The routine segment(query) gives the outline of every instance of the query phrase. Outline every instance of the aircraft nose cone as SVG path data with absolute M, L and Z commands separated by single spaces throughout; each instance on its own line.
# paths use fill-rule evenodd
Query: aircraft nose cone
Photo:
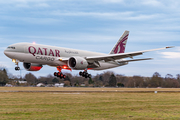
M 13 54 L 6 50 L 4 50 L 4 53 L 7 57 L 12 58 L 13 56 Z
M 4 50 L 4 54 L 8 57 L 9 57 L 7 50 Z

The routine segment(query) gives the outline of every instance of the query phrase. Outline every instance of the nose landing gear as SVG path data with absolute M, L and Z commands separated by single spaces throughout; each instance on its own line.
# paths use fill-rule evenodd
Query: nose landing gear
M 15 70 L 18 71 L 20 70 L 20 67 L 16 66 L 18 67 L 15 67 Z
M 18 64 L 19 63 L 18 60 L 14 59 L 12 59 L 12 62 L 16 63 L 14 64 L 18 66 L 14 68 L 16 69 L 14 70 L 19 71 L 20 69 L 20 68 Z

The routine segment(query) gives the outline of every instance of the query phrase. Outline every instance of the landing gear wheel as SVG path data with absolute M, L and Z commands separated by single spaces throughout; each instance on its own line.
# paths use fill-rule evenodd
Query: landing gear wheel
M 83 72 L 79 72 L 79 75 L 82 76 Z
M 79 75 L 86 78 L 91 78 L 91 74 L 88 74 L 87 71 L 83 71 L 85 72 L 79 72 Z
M 15 70 L 18 71 L 20 70 L 20 67 L 15 67 Z
M 91 74 L 88 74 L 88 77 L 91 78 Z
M 58 73 L 56 72 L 54 72 L 54 76 L 57 76 Z
M 62 74 L 64 73 L 58 72 L 54 72 L 54 76 L 56 76 L 60 78 L 60 79 L 64 78 L 65 80 L 66 76 Z

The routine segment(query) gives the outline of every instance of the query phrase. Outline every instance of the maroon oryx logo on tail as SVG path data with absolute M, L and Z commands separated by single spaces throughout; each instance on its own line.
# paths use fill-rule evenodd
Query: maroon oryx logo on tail
M 126 44 L 127 43 L 128 35 L 130 34 L 128 34 L 118 43 L 113 52 L 115 53 L 113 54 L 124 53 Z

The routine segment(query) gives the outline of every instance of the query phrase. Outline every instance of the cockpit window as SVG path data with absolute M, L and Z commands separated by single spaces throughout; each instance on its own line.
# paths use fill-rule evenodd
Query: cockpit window
M 11 49 L 15 49 L 15 47 L 10 46 L 7 48 Z

